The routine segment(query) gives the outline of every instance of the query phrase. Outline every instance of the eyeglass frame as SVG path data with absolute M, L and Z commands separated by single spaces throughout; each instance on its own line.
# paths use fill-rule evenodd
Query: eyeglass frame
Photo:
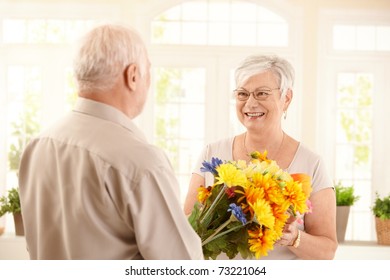
M 260 101 L 262 101 L 266 100 L 273 90 L 280 90 L 280 86 L 279 88 L 273 88 L 273 89 L 266 87 L 260 87 L 251 92 L 247 90 L 244 88 L 241 87 L 234 90 L 233 91 L 237 100 L 242 101 L 247 101 L 250 97 L 250 95 L 253 95 L 254 99 Z M 239 91 L 245 92 L 249 94 L 247 98 L 245 99 L 240 99 L 237 94 Z M 265 93 L 267 93 L 262 97 L 257 97 L 255 93 L 260 91 L 260 89 L 266 90 L 262 92 Z

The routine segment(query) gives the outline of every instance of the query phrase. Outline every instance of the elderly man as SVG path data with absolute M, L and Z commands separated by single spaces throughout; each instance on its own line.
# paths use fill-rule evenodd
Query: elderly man
M 79 97 L 73 111 L 29 143 L 23 154 L 19 172 L 20 196 L 28 250 L 31 259 L 203 259 L 200 240 L 189 224 L 182 210 L 178 196 L 179 188 L 171 164 L 163 152 L 154 146 L 148 144 L 143 134 L 131 120 L 142 112 L 150 84 L 150 64 L 144 43 L 136 31 L 119 25 L 102 25 L 90 31 L 84 38 L 75 60 L 74 69 L 79 89 Z

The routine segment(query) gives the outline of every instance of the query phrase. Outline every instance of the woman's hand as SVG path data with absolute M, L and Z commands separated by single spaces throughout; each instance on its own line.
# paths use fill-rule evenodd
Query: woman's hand
M 291 246 L 294 244 L 298 237 L 298 222 L 300 218 L 298 216 L 294 217 L 295 216 L 290 216 L 286 222 L 286 223 L 283 230 L 283 234 L 282 237 L 275 243 L 284 246 Z

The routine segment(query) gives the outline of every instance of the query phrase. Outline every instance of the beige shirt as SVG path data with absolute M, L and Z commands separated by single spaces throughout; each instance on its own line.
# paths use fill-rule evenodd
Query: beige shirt
M 179 201 L 179 186 L 169 161 L 161 150 L 147 143 L 143 134 L 128 117 L 113 107 L 86 99 L 79 98 L 74 110 L 58 123 L 35 139 L 31 141 L 25 150 L 21 161 L 19 177 L 21 204 L 28 250 L 31 259 L 203 259 L 200 240 L 186 219 Z
M 290 165 L 286 171 L 291 174 L 298 173 L 304 173 L 310 176 L 313 190 L 312 193 L 316 192 L 325 188 L 333 188 L 333 183 L 328 174 L 323 161 L 321 157 L 315 153 L 311 151 L 300 142 L 295 155 Z M 205 146 L 196 164 L 193 172 L 202 176 L 205 177 L 205 183 L 207 187 L 214 184 L 214 177 L 210 172 L 204 173 L 200 171 L 203 161 L 210 161 L 213 156 L 225 161 L 233 160 L 233 147 L 234 137 L 230 137 L 210 144 Z M 269 252 L 268 256 L 260 258 L 263 259 L 297 259 L 296 255 L 292 253 L 289 249 L 284 246 L 275 245 L 273 250 Z M 218 259 L 227 259 L 227 256 L 221 255 Z M 304 225 L 300 225 L 299 228 L 304 231 Z M 235 259 L 239 259 L 242 257 L 238 254 Z

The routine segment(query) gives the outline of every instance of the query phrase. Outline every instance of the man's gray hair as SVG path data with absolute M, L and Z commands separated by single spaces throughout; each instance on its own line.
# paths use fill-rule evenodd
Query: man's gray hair
M 74 64 L 74 69 L 75 77 L 79 87 L 79 92 L 92 92 L 94 91 L 103 92 L 112 88 L 115 84 L 120 76 L 128 65 L 135 63 L 140 70 L 141 76 L 145 75 L 146 71 L 147 53 L 145 46 L 140 36 L 134 29 L 118 24 L 105 24 L 94 28 L 90 31 L 82 38 L 80 47 L 75 57 Z

